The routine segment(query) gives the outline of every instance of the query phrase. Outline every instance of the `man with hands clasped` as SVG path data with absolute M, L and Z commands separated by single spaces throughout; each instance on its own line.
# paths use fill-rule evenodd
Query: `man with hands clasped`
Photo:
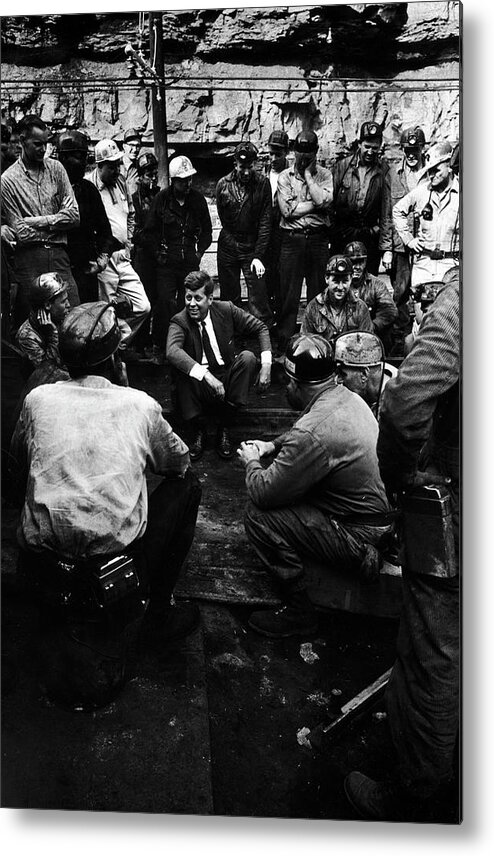
M 206 446 L 206 416 L 210 414 L 217 423 L 216 450 L 220 457 L 228 459 L 233 456 L 229 430 L 239 409 L 246 405 L 249 391 L 259 371 L 258 361 L 250 349 L 235 353 L 235 336 L 258 336 L 261 363 L 257 386 L 263 392 L 270 386 L 272 358 L 269 331 L 263 322 L 228 301 L 213 301 L 214 283 L 205 271 L 192 271 L 185 279 L 185 309 L 172 318 L 167 341 L 167 357 L 176 374 L 177 397 L 182 415 L 188 424 L 192 438 L 189 448 L 190 460 L 199 460 Z

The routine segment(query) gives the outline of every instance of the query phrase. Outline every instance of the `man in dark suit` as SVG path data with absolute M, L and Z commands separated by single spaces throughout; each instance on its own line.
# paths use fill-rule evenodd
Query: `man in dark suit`
M 214 283 L 205 271 L 193 271 L 185 277 L 185 308 L 171 319 L 167 341 L 167 359 L 176 371 L 177 397 L 183 417 L 191 427 L 192 441 L 189 445 L 190 460 L 197 460 L 202 456 L 206 442 L 206 413 L 211 412 L 218 424 L 216 436 L 216 452 L 224 459 L 232 458 L 233 451 L 228 430 L 238 410 L 246 405 L 248 393 L 258 371 L 258 361 L 252 351 L 244 350 L 235 355 L 234 336 L 258 336 L 261 354 L 261 365 L 258 382 L 261 392 L 270 386 L 272 354 L 268 329 L 263 322 L 228 301 L 213 301 Z

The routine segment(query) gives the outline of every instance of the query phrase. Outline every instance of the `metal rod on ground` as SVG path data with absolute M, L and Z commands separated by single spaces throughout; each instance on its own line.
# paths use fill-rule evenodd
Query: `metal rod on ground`
M 341 707 L 341 712 L 332 722 L 327 725 L 320 725 L 313 729 L 309 736 L 310 743 L 316 748 L 320 748 L 323 742 L 332 737 L 359 715 L 363 713 L 382 695 L 389 680 L 392 670 L 389 669 L 370 685 Z
M 149 16 L 150 58 L 158 80 L 152 85 L 152 101 L 154 148 L 158 163 L 158 183 L 161 188 L 167 188 L 169 184 L 168 157 L 166 104 L 166 96 L 164 78 L 163 35 L 162 16 L 161 12 L 154 13 L 150 11 Z

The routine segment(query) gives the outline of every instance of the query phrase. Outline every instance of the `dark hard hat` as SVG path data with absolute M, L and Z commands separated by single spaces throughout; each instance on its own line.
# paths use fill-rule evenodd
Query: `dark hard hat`
M 268 145 L 286 150 L 288 149 L 289 141 L 287 133 L 281 130 L 275 130 L 271 132 L 268 141 Z
M 98 365 L 110 357 L 117 349 L 120 342 L 120 333 L 113 305 L 106 302 L 101 301 L 90 303 L 80 304 L 71 310 L 62 323 L 59 336 L 59 349 L 63 360 L 68 367 L 90 367 Z
M 377 365 L 384 361 L 384 357 L 382 345 L 380 340 L 375 334 L 367 332 L 352 331 L 343 333 L 337 337 L 334 344 L 335 352 L 335 362 L 339 363 L 352 367 Z
M 123 142 L 125 143 L 129 142 L 134 139 L 140 141 L 141 139 L 141 135 L 135 128 L 131 128 L 124 132 Z
M 353 273 L 353 266 L 350 258 L 346 255 L 335 255 L 330 258 L 326 267 L 326 273 L 343 276 L 344 275 Z
M 318 148 L 318 138 L 315 132 L 311 131 L 302 131 L 296 137 L 294 145 L 294 150 L 299 153 L 304 153 L 308 154 L 317 152 Z
M 29 289 L 29 301 L 32 308 L 40 308 L 45 306 L 47 302 L 50 302 L 63 291 L 66 290 L 66 283 L 62 278 L 58 272 L 48 272 L 39 275 Z
M 89 140 L 85 133 L 75 130 L 70 130 L 61 133 L 58 138 L 57 147 L 59 152 L 72 151 L 82 151 L 87 152 L 89 147 Z
M 360 129 L 360 136 L 359 138 L 361 142 L 365 139 L 375 139 L 382 140 L 382 130 L 381 125 L 375 122 L 364 122 Z
M 403 130 L 400 139 L 400 146 L 403 148 L 415 148 L 425 145 L 425 136 L 423 130 L 418 126 L 417 126 Z
M 158 167 L 158 162 L 156 157 L 153 153 L 149 152 L 145 152 L 140 154 L 137 160 L 136 168 L 139 175 L 141 175 L 149 169 L 154 169 Z
M 328 341 L 319 335 L 299 335 L 292 337 L 287 347 L 284 365 L 286 374 L 291 378 L 301 383 L 314 384 L 322 382 L 330 378 L 334 372 L 335 366 L 332 347 Z
M 254 144 L 249 141 L 239 143 L 234 152 L 234 159 L 243 164 L 251 164 L 258 159 L 258 150 Z
M 421 304 L 430 304 L 436 299 L 439 289 L 443 287 L 443 282 L 433 281 L 428 281 L 420 284 L 415 295 L 415 300 L 418 297 Z
M 352 241 L 346 245 L 344 253 L 351 258 L 367 257 L 367 251 L 366 247 L 362 242 L 358 241 Z

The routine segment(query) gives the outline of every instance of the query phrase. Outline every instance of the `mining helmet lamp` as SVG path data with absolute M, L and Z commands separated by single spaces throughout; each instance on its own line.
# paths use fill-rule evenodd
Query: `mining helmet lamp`
M 345 276 L 353 273 L 353 265 L 351 259 L 347 256 L 334 256 L 329 259 L 326 270 L 327 275 L 340 276 Z

